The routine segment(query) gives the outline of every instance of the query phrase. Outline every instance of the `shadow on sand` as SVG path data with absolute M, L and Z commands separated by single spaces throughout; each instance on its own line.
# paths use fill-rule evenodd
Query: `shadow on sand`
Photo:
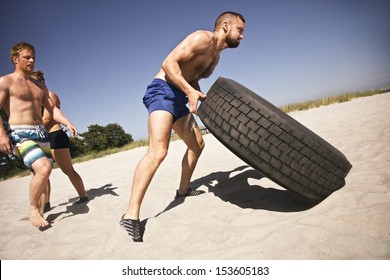
M 72 198 L 67 201 L 69 202 L 62 203 L 57 206 L 62 206 L 67 205 L 66 210 L 49 214 L 46 219 L 50 224 L 63 215 L 58 221 L 70 217 L 77 215 L 84 214 L 88 213 L 89 211 L 88 203 L 99 197 L 106 196 L 104 195 L 120 196 L 114 191 L 118 187 L 112 187 L 112 184 L 107 184 L 98 188 L 94 188 L 90 189 L 85 193 L 87 193 L 88 201 L 84 203 L 76 204 L 79 198 L 79 197 Z M 53 207 L 49 212 L 53 211 L 57 207 Z
M 213 194 L 220 199 L 226 202 L 231 203 L 245 209 L 254 209 L 281 212 L 298 212 L 307 210 L 313 207 L 299 199 L 296 195 L 289 191 L 272 188 L 268 188 L 257 185 L 251 185 L 247 179 L 252 179 L 259 180 L 266 177 L 246 164 L 229 171 L 215 172 L 191 182 L 190 187 L 193 189 L 197 189 L 202 186 L 207 186 L 209 193 Z M 184 202 L 186 198 L 180 198 L 172 201 L 162 212 L 158 213 L 155 218 L 170 210 L 178 206 Z M 143 236 L 149 218 L 141 220 L 141 236 Z
M 215 172 L 191 182 L 190 188 L 196 189 L 202 186 L 206 186 L 209 192 L 222 200 L 247 209 L 259 209 L 280 212 L 296 212 L 309 210 L 312 206 L 297 198 L 295 194 L 287 190 L 283 190 L 263 187 L 259 185 L 251 185 L 247 179 L 261 180 L 265 176 L 245 164 L 230 171 Z M 156 217 L 169 210 L 179 205 L 184 202 L 185 198 L 181 198 L 173 201 L 160 213 L 156 215 Z

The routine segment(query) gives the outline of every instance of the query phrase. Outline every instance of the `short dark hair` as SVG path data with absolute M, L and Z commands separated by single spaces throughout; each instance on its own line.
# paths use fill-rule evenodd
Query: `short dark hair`
M 44 72 L 40 70 L 35 70 L 37 71 L 33 71 L 31 74 L 32 77 L 37 80 L 43 83 L 45 82 L 44 73 Z
M 237 17 L 240 18 L 245 24 L 245 19 L 242 14 L 241 14 L 237 12 L 230 11 L 226 11 L 219 15 L 215 22 L 214 29 L 217 30 L 223 22 L 227 20 L 228 21 L 230 22 L 232 19 L 233 18 Z

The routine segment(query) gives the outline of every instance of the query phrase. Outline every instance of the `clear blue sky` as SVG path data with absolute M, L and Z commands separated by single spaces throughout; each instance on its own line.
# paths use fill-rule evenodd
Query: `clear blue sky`
M 0 0 L 0 76 L 14 71 L 9 56 L 9 50 L 16 42 L 27 41 L 35 46 L 37 58 L 36 68 L 44 71 L 48 88 L 60 95 L 64 112 L 82 133 L 87 131 L 87 126 L 94 124 L 105 125 L 118 122 L 135 140 L 147 137 L 147 113 L 142 103 L 142 99 L 146 86 L 150 83 L 165 57 L 187 34 L 198 29 L 212 30 L 215 19 L 222 11 L 231 10 L 240 12 L 246 17 L 246 28 L 243 41 L 237 49 L 228 49 L 222 52 L 220 62 L 211 78 L 199 82 L 205 94 L 219 76 L 230 78 L 244 85 L 277 106 L 352 91 L 390 86 L 390 0 L 300 0 L 296 1 L 260 0 L 221 1 L 215 0 L 167 0 L 161 1 L 109 0 L 60 0 Z

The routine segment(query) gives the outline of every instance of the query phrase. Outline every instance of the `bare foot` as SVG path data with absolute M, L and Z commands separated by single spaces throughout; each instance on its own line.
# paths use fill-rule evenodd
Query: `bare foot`
M 30 221 L 34 226 L 39 227 L 45 227 L 49 225 L 48 221 L 46 221 L 40 213 L 39 209 L 35 207 L 31 206 L 30 205 L 29 213 L 29 217 Z

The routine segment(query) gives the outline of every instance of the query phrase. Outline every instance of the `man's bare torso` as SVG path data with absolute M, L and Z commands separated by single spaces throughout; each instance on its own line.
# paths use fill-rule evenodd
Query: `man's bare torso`
M 207 78 L 211 75 L 215 68 L 219 60 L 219 55 L 214 50 L 210 50 L 210 51 L 200 55 L 195 56 L 192 60 L 188 61 L 189 62 L 182 63 L 181 68 L 183 77 L 190 83 L 194 82 L 198 82 L 201 78 Z
M 189 84 L 198 82 L 200 79 L 209 77 L 211 75 L 219 61 L 219 56 L 220 52 L 216 48 L 216 43 L 213 38 L 212 32 L 208 32 L 210 39 L 210 43 L 205 51 L 199 54 L 194 55 L 189 60 L 183 61 L 179 63 L 181 74 L 183 77 Z M 156 76 L 156 77 L 167 81 L 166 74 L 162 67 Z
M 41 113 L 41 107 L 44 97 L 47 93 L 43 84 L 31 78 L 27 78 L 19 77 L 17 74 L 13 73 L 0 78 L 3 79 L 1 83 L 6 89 L 5 91 L 7 95 L 4 105 L 4 108 L 7 114 L 9 124 L 14 125 L 18 124 L 39 125 L 43 124 Z

